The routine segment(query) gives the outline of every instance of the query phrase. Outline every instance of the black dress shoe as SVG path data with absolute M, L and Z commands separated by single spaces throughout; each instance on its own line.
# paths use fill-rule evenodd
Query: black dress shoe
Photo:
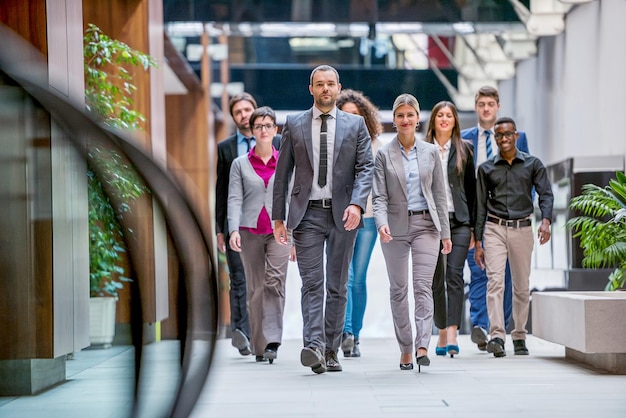
M 306 367 L 311 367 L 312 371 L 317 374 L 321 374 L 327 372 L 325 358 L 322 354 L 319 348 L 306 347 L 301 350 L 301 364 Z
M 479 326 L 473 326 L 471 333 L 471 341 L 477 344 L 478 349 L 482 351 L 487 351 L 488 336 L 486 330 Z
M 241 355 L 246 356 L 252 354 L 248 337 L 239 329 L 235 329 L 232 334 L 231 344 L 238 350 Z
M 517 355 L 529 355 L 529 351 L 526 346 L 525 344 L 525 340 L 513 340 L 514 350 L 514 354 Z
M 355 337 L 354 340 L 354 346 L 352 350 L 351 357 L 360 357 L 361 355 L 359 346 L 360 342 L 358 337 Z
M 343 333 L 342 338 L 341 347 L 345 358 L 346 357 L 351 357 L 352 351 L 354 347 L 355 339 L 353 334 L 351 333 Z
M 504 342 L 501 338 L 497 337 L 489 341 L 487 345 L 487 350 L 489 353 L 493 353 L 494 357 L 502 357 L 506 356 L 506 352 L 504 346 Z
M 329 372 L 338 372 L 342 371 L 342 367 L 338 360 L 336 351 L 329 350 L 325 352 L 326 368 Z

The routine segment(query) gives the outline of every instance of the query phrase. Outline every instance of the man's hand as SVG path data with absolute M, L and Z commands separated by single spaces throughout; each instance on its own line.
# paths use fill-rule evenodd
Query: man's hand
M 293 262 L 295 262 L 297 258 L 297 256 L 296 249 L 294 245 L 292 245 L 290 252 L 289 260 Z
M 223 253 L 227 252 L 226 251 L 226 247 L 224 234 L 222 233 L 218 233 L 217 236 L 217 246 L 219 251 Z
M 345 221 L 344 227 L 347 231 L 351 231 L 358 227 L 361 219 L 361 208 L 357 205 L 349 205 L 345 210 L 343 214 L 342 220 Z
M 390 233 L 390 230 L 388 225 L 384 225 L 379 228 L 378 233 L 379 231 L 380 238 L 383 243 L 387 243 L 391 241 L 393 238 Z
M 237 252 L 241 252 L 241 237 L 238 231 L 232 231 L 230 235 L 229 243 L 231 249 Z
M 477 240 L 476 242 L 475 240 L 475 247 L 474 258 L 477 265 L 483 270 L 485 269 L 484 254 L 484 252 L 482 246 L 482 242 Z
M 275 220 L 277 221 L 274 221 L 274 229 L 273 231 L 274 237 L 277 242 L 278 243 L 282 245 L 287 245 L 288 241 L 287 230 L 284 225 L 284 222 L 279 220 Z
M 538 229 L 538 237 L 540 245 L 542 245 L 546 243 L 550 240 L 551 235 L 550 228 L 550 221 L 547 219 L 543 219 L 541 224 Z
M 441 253 L 445 255 L 450 253 L 452 249 L 452 242 L 450 238 L 445 238 L 447 239 L 442 239 L 442 243 L 443 247 L 441 251 Z

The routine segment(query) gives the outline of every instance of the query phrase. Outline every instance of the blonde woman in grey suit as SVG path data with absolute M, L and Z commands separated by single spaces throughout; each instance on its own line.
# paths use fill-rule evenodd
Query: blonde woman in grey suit
M 393 103 L 393 122 L 398 134 L 379 151 L 376 157 L 373 190 L 373 209 L 390 283 L 390 300 L 395 332 L 401 353 L 400 370 L 413 370 L 413 352 L 418 368 L 429 365 L 428 348 L 432 333 L 433 307 L 432 282 L 441 243 L 443 254 L 448 254 L 452 247 L 449 224 L 445 183 L 437 146 L 416 139 L 416 131 L 419 121 L 419 104 L 416 98 L 409 94 L 400 94 Z M 413 339 L 408 300 L 408 268 L 409 254 L 412 261 L 412 274 L 415 305 L 414 315 L 416 334 Z
M 271 144 L 277 132 L 275 112 L 270 107 L 260 107 L 253 112 L 250 118 L 251 129 L 255 137 L 256 145 L 248 153 L 237 158 L 233 161 L 230 172 L 228 204 L 229 245 L 235 251 L 240 252 L 245 273 L 251 349 L 258 362 L 269 360 L 271 364 L 277 357 L 277 351 L 282 342 L 286 276 L 291 245 L 285 246 L 276 243 L 273 234 L 273 223 L 270 219 L 275 172 L 279 152 Z

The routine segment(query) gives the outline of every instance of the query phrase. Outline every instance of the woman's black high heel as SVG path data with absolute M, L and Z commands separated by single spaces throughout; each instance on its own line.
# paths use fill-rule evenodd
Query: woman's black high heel
M 417 356 L 417 352 L 416 355 L 416 362 L 418 366 L 418 373 L 421 373 L 421 366 L 429 366 L 430 364 L 430 360 L 427 355 L 421 356 Z
M 269 364 L 273 364 L 273 362 L 277 357 L 277 353 L 278 347 L 282 344 L 278 343 L 269 343 L 265 348 L 263 357 L 264 357 L 269 360 Z
M 414 368 L 414 367 L 413 363 L 400 363 L 400 370 L 404 371 L 407 370 L 413 370 Z

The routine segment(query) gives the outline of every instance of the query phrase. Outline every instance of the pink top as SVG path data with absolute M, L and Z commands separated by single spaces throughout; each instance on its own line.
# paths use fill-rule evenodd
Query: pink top
M 248 152 L 248 157 L 253 168 L 259 177 L 261 177 L 264 181 L 266 188 L 272 175 L 274 174 L 278 157 L 278 151 L 273 148 L 273 154 L 266 164 L 254 153 L 255 147 Z M 252 233 L 261 235 L 264 234 L 272 234 L 273 232 L 271 220 L 266 208 L 264 206 L 259 215 L 256 228 L 239 227 L 245 229 Z

